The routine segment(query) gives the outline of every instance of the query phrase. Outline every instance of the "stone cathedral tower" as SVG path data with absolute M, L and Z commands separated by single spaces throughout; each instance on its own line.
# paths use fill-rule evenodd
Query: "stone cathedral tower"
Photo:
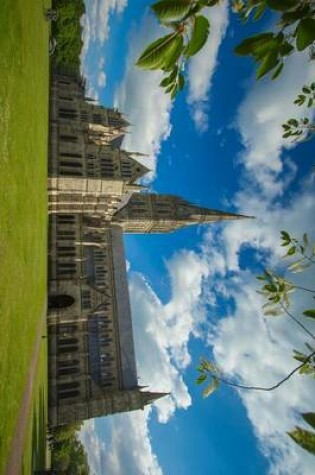
M 117 110 L 101 107 L 85 98 L 84 84 L 81 78 L 55 74 L 52 79 L 48 192 L 49 200 L 49 299 L 48 303 L 49 359 L 49 408 L 51 425 L 59 425 L 120 412 L 142 409 L 164 395 L 156 392 L 144 391 L 138 384 L 123 241 L 123 232 L 140 233 L 170 232 L 188 225 L 242 217 L 236 215 L 195 206 L 175 196 L 144 193 L 142 187 L 135 182 L 149 170 L 134 159 L 134 155 L 120 149 L 123 136 L 129 124 Z

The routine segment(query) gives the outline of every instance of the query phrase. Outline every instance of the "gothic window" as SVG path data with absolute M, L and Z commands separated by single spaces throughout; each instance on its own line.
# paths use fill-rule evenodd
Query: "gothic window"
M 61 224 L 74 224 L 75 220 L 75 216 L 70 214 L 61 214 L 57 215 L 57 222 Z
M 79 364 L 79 360 L 75 359 L 70 359 L 72 360 L 67 360 L 61 361 L 59 359 L 58 364 L 58 368 L 64 368 L 78 365 Z
M 76 251 L 75 246 L 62 246 L 58 245 L 57 250 L 57 254 L 59 258 L 66 257 L 75 257 L 76 255 Z
M 76 111 L 73 109 L 64 108 L 60 108 L 59 111 L 59 116 L 60 118 L 69 119 L 76 119 L 77 117 Z
M 78 158 L 82 158 L 82 154 L 78 153 L 67 152 L 63 152 L 62 151 L 61 156 L 65 157 Z
M 58 345 L 62 346 L 71 345 L 78 343 L 78 339 L 76 338 L 59 338 L 58 341 Z
M 74 229 L 72 230 L 57 228 L 58 241 L 59 240 L 75 240 L 75 231 Z
M 77 390 L 72 390 L 74 391 L 62 392 L 58 393 L 58 397 L 61 399 L 72 398 L 77 397 L 79 395 L 79 391 Z
M 72 275 L 76 273 L 76 268 L 75 263 L 69 263 L 61 262 L 57 262 L 57 271 L 60 276 L 68 275 L 68 274 Z
M 61 399 L 74 398 L 78 396 L 79 395 L 79 391 L 77 390 L 73 390 L 75 391 L 62 392 L 58 393 L 58 397 Z
M 85 289 L 83 290 L 82 291 L 81 300 L 81 304 L 83 309 L 86 310 L 91 308 L 91 298 L 90 291 Z
M 66 368 L 58 369 L 58 376 L 63 376 L 77 374 L 79 373 L 79 368 L 75 367 L 68 367 L 70 368 Z
M 48 299 L 48 307 L 52 309 L 53 308 L 57 309 L 60 308 L 66 308 L 71 306 L 74 302 L 75 301 L 73 297 L 65 294 L 60 294 L 56 295 L 50 295 Z
M 61 167 L 76 168 L 82 168 L 82 163 L 78 162 L 70 161 L 60 161 L 60 163 L 59 163 Z
M 62 100 L 69 102 L 72 102 L 73 100 L 73 98 L 69 96 L 63 96 L 59 94 L 59 99 Z
M 68 135 L 60 135 L 60 139 L 65 142 L 72 143 L 73 143 L 77 142 L 78 138 L 76 136 Z
M 61 353 L 71 353 L 76 352 L 78 351 L 78 347 L 77 345 L 75 346 L 67 346 L 61 347 L 57 350 Z

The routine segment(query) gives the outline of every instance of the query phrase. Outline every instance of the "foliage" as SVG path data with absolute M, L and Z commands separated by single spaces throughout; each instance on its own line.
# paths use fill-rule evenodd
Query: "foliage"
M 269 73 L 273 74 L 271 79 L 276 79 L 282 72 L 286 57 L 295 52 L 299 52 L 308 49 L 310 58 L 313 58 L 312 46 L 315 40 L 315 11 L 314 2 L 305 0 L 231 0 L 233 10 L 244 23 L 250 19 L 255 21 L 259 20 L 267 9 L 272 10 L 278 17 L 277 32 L 263 32 L 246 39 L 234 49 L 238 55 L 252 56 L 258 66 L 256 76 L 258 80 Z M 164 77 L 160 84 L 172 98 L 184 87 L 185 79 L 182 71 L 190 57 L 198 53 L 205 44 L 208 38 L 210 30 L 209 20 L 199 13 L 204 9 L 218 4 L 221 0 L 161 0 L 151 6 L 153 12 L 162 26 L 172 29 L 170 34 L 156 40 L 147 47 L 140 56 L 136 64 L 142 68 L 152 70 L 159 69 L 164 72 Z
M 283 134 L 283 138 L 293 137 L 294 141 L 301 138 L 305 139 L 309 133 L 310 134 L 315 133 L 315 124 L 310 122 L 310 120 L 307 116 L 298 120 L 293 118 L 288 119 L 286 123 L 282 125 L 284 130 Z M 299 106 L 306 105 L 309 109 L 315 105 L 315 83 L 313 82 L 309 85 L 304 85 L 301 92 L 293 103 Z
M 203 396 L 208 397 L 218 388 L 221 383 L 240 389 L 248 390 L 273 391 L 279 387 L 296 373 L 298 373 L 315 377 L 315 347 L 306 341 L 307 354 L 294 349 L 293 357 L 300 363 L 289 374 L 272 386 L 268 387 L 252 386 L 241 384 L 226 377 L 215 363 L 207 359 L 203 358 L 200 365 L 197 369 L 199 373 L 196 383 L 201 384 L 208 382 L 208 386 L 204 389 Z M 315 298 L 315 290 L 303 287 L 283 276 L 278 275 L 272 270 L 267 269 L 262 275 L 256 277 L 263 282 L 260 293 L 265 297 L 267 301 L 263 306 L 265 316 L 273 316 L 284 314 L 290 318 L 315 342 L 315 336 L 302 322 L 289 311 L 291 300 L 290 294 L 294 291 L 310 292 Z M 297 239 L 285 231 L 281 231 L 281 246 L 287 248 L 285 258 L 294 258 L 287 268 L 288 272 L 293 273 L 307 271 L 315 262 L 315 245 L 310 243 L 308 236 L 305 232 L 302 239 Z M 315 454 L 315 432 L 308 431 L 297 426 L 289 435 L 293 440 L 305 449 Z M 315 413 L 301 414 L 305 420 L 314 427 L 315 421 Z M 304 310 L 303 317 L 309 319 L 315 319 L 315 308 Z
M 236 54 L 252 56 L 255 61 L 258 65 L 256 76 L 259 79 L 269 73 L 272 73 L 272 79 L 276 79 L 281 74 L 284 64 L 285 58 L 295 52 L 299 52 L 309 48 L 310 57 L 312 57 L 312 46 L 315 40 L 315 10 L 313 2 L 300 0 L 245 0 L 243 1 L 234 1 L 234 8 L 244 22 L 249 19 L 258 20 L 267 8 L 276 11 L 278 18 L 276 32 L 264 32 L 246 39 L 239 45 L 235 48 Z
M 310 431 L 300 427 L 296 427 L 295 430 L 288 432 L 288 435 L 299 445 L 306 450 L 315 455 L 315 431 Z M 315 430 L 315 413 L 304 413 L 300 415 L 303 417 L 304 421 L 308 423 Z
M 58 17 L 57 21 L 52 23 L 52 34 L 56 40 L 57 44 L 54 56 L 54 63 L 59 68 L 73 69 L 75 72 L 79 73 L 80 63 L 80 55 L 82 48 L 83 42 L 81 38 L 82 34 L 82 28 L 80 22 L 81 17 L 85 11 L 85 8 L 83 0 L 53 0 L 53 7 L 58 13 Z
M 88 464 L 87 455 L 82 444 L 77 437 L 77 432 L 80 428 L 80 424 L 70 424 L 72 425 L 56 427 L 52 429 L 51 433 L 52 443 L 51 441 L 52 453 L 52 468 L 60 473 L 64 473 L 68 475 L 87 475 L 90 473 Z
M 205 1 L 193 2 L 186 0 L 163 0 L 154 4 L 151 8 L 162 25 L 171 29 L 171 33 L 153 42 L 146 48 L 137 61 L 137 65 L 142 68 L 151 70 L 160 69 L 164 71 L 165 76 L 160 84 L 165 90 L 173 98 L 179 90 L 183 89 L 185 81 L 184 76 L 182 72 L 187 59 L 199 52 L 206 42 L 209 34 L 209 21 L 203 16 L 197 13 L 206 6 L 218 3 L 218 1 Z

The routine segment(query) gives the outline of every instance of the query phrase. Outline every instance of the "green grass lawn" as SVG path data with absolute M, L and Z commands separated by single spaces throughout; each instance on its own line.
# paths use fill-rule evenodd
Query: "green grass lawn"
M 49 66 L 48 48 L 49 26 L 43 16 L 44 4 L 48 5 L 50 0 L 2 0 L 0 14 L 0 152 L 0 264 L 0 320 L 1 324 L 0 343 L 0 472 L 3 473 L 21 402 L 27 374 L 40 321 L 45 310 L 46 296 L 46 252 L 47 236 L 46 187 L 47 155 Z M 46 364 L 46 355 L 42 352 L 39 367 Z M 42 409 L 38 409 L 37 426 Z M 44 387 L 37 381 L 36 388 Z M 38 376 L 43 377 L 44 372 L 40 370 Z M 39 404 L 34 396 L 35 407 Z
M 42 469 L 51 464 L 49 460 L 47 464 L 46 437 L 47 413 L 47 343 L 46 339 L 42 340 L 38 364 L 36 377 L 34 386 L 33 397 L 31 412 L 29 415 L 29 421 L 24 448 L 24 453 L 22 463 L 21 475 L 30 475 L 36 470 Z

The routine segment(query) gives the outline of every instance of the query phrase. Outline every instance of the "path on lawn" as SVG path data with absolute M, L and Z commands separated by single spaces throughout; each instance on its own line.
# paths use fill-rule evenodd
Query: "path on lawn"
M 45 326 L 47 313 L 46 312 L 46 305 L 45 305 L 41 319 L 38 326 L 36 339 L 28 371 L 19 413 L 11 445 L 10 453 L 6 464 L 5 475 L 16 475 L 20 474 L 24 445 L 31 406 L 33 393 L 34 380 L 36 375 L 36 371 L 38 364 L 39 353 L 42 341 L 42 336 L 47 334 Z

